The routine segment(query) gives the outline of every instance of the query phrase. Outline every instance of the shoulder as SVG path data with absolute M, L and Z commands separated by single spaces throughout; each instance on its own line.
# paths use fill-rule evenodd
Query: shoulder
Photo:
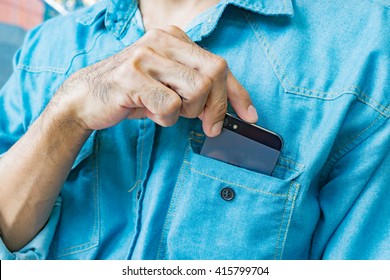
M 80 10 L 65 16 L 59 16 L 49 20 L 29 31 L 26 36 L 22 47 L 16 58 L 16 66 L 19 70 L 23 70 L 31 72 L 40 72 L 44 71 L 61 73 L 65 73 L 69 67 L 69 64 L 72 58 L 79 53 L 84 51 L 92 46 L 98 35 L 105 31 L 104 22 L 104 13 L 106 9 L 105 0 L 91 7 Z

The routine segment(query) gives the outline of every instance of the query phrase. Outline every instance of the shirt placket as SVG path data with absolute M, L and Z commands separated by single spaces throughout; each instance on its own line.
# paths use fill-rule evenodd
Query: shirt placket
M 142 215 L 143 207 L 143 201 L 145 197 L 145 192 L 149 175 L 150 163 L 153 147 L 155 131 L 155 123 L 151 120 L 146 118 L 144 119 L 138 120 L 138 125 L 139 135 L 137 141 L 137 179 L 136 184 L 133 191 L 137 192 L 136 198 L 137 202 L 136 225 L 132 242 L 129 251 L 127 259 L 131 259 L 141 230 Z

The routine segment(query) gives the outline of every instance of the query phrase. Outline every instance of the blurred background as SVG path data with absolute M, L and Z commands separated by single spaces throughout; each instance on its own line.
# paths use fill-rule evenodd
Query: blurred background
M 64 15 L 81 7 L 92 5 L 99 0 L 0 0 L 0 87 L 2 87 L 12 72 L 12 58 L 14 54 L 21 45 L 23 41 L 26 31 L 41 23 L 43 21 L 56 16 L 60 14 Z

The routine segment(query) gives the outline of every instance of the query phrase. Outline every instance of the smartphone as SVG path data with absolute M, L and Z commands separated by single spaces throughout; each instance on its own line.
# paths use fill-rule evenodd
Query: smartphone
M 226 114 L 221 134 L 215 137 L 206 137 L 200 153 L 201 155 L 225 162 L 233 165 L 269 175 L 271 175 L 274 168 L 279 157 L 283 144 L 282 138 L 274 132 L 268 130 L 253 124 L 248 123 L 240 119 L 229 114 Z

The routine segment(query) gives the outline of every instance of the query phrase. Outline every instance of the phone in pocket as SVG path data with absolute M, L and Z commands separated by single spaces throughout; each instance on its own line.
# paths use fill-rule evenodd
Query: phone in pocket
M 244 168 L 269 175 L 271 175 L 280 154 L 283 144 L 282 138 L 274 132 L 268 130 L 253 124 L 247 123 L 240 119 L 229 114 L 226 114 L 221 134 L 216 137 L 206 137 L 200 153 L 202 155 Z

